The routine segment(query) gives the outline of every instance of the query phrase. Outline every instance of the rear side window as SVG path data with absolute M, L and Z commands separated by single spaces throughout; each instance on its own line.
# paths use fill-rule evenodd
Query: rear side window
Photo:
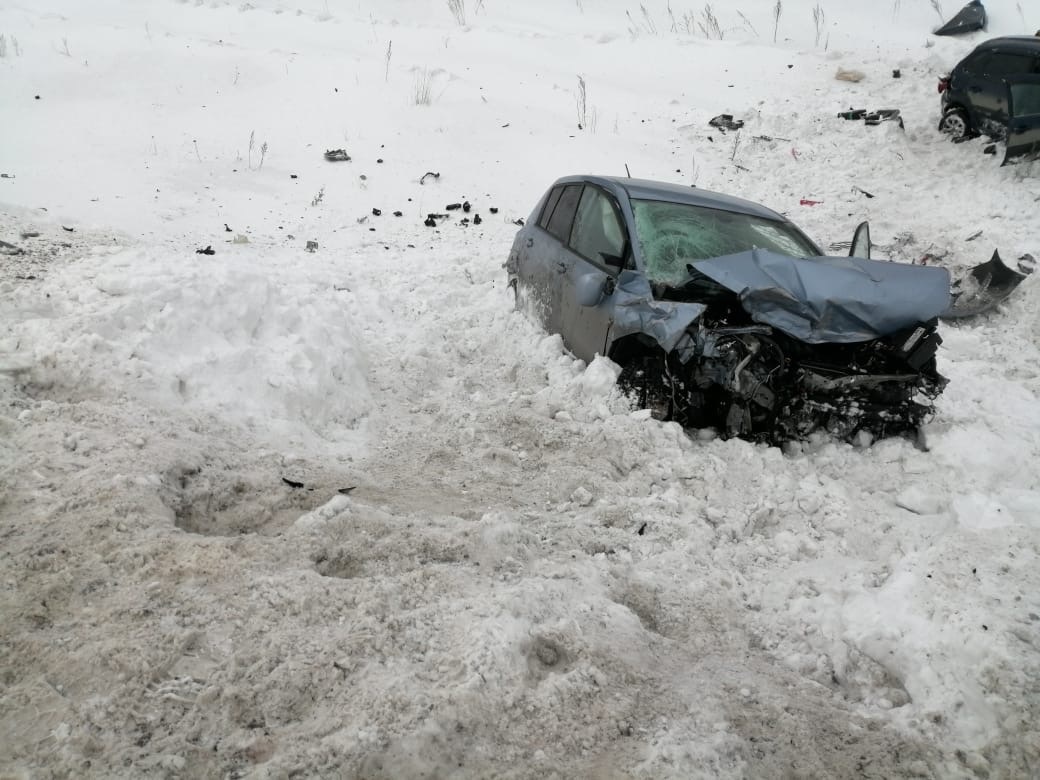
M 974 60 L 969 66 L 969 71 L 976 74 L 994 77 L 1001 77 L 1013 74 L 1028 74 L 1034 69 L 1034 57 L 1027 54 L 1010 52 L 992 51 L 984 54 Z
M 557 186 L 552 189 L 548 197 L 538 222 L 538 225 L 544 229 L 547 229 L 550 218 L 559 200 L 563 190 L 563 186 Z
M 548 221 L 547 231 L 562 242 L 566 243 L 570 234 L 575 212 L 580 199 L 583 185 L 577 184 L 575 185 L 568 185 L 564 188 Z

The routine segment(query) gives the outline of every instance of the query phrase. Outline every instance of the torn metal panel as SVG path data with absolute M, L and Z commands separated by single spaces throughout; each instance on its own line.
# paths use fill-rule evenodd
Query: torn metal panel
M 610 335 L 613 341 L 628 335 L 642 333 L 651 336 L 667 353 L 673 350 L 689 326 L 700 318 L 708 308 L 702 304 L 655 300 L 648 280 L 642 273 L 626 270 L 619 275 L 615 289 L 610 299 L 613 310 L 613 322 Z
M 795 258 L 763 250 L 754 250 L 695 263 L 694 268 L 739 295 L 743 307 L 756 322 L 770 325 L 793 337 L 808 343 L 854 343 L 872 340 L 937 317 L 948 309 L 950 304 L 950 277 L 946 269 L 876 261 L 855 257 Z

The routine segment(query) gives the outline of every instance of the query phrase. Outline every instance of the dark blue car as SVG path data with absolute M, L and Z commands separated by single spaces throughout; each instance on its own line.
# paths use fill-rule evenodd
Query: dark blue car
M 959 140 L 981 134 L 1008 141 L 1007 158 L 1014 158 L 1040 152 L 1040 36 L 1012 36 L 992 39 L 980 44 L 947 75 L 941 78 L 938 87 L 941 94 L 942 117 L 938 129 Z

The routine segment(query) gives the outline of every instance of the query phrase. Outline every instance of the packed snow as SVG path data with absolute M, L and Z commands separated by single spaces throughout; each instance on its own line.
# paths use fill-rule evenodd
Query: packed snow
M 955 145 L 938 135 L 937 79 L 985 37 L 1040 29 L 1038 4 L 989 0 L 990 30 L 956 39 L 929 35 L 941 21 L 931 2 L 856 3 L 760 0 L 714 10 L 650 1 L 225 0 L 0 0 L 0 757 L 3 777 L 357 777 L 361 778 L 1026 777 L 1040 764 L 1040 292 L 1032 276 L 994 314 L 941 328 L 940 371 L 951 380 L 921 438 L 856 446 L 823 438 L 783 450 L 658 423 L 619 394 L 610 361 L 579 362 L 515 306 L 502 269 L 517 227 L 555 177 L 572 173 L 625 174 L 689 184 L 753 199 L 787 214 L 823 245 L 849 240 L 858 221 L 869 218 L 879 253 L 896 261 L 944 263 L 956 275 L 998 250 L 1011 263 L 1040 253 L 1040 162 L 1002 167 L 983 139 Z M 900 108 L 904 126 L 838 119 L 847 108 Z M 746 122 L 737 133 L 708 126 L 722 112 Z M 838 68 L 862 72 L 859 83 L 835 79 Z

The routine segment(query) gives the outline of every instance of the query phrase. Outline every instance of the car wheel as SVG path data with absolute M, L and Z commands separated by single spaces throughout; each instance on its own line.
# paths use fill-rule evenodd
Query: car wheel
M 948 135 L 954 140 L 961 140 L 967 138 L 970 133 L 970 126 L 967 114 L 963 109 L 957 108 L 952 108 L 944 114 L 939 124 L 938 128 L 941 133 Z
M 618 386 L 635 401 L 639 408 L 650 410 L 652 419 L 663 421 L 671 419 L 671 397 L 666 386 L 665 373 L 665 359 L 662 355 L 645 355 L 625 363 L 618 378 Z

